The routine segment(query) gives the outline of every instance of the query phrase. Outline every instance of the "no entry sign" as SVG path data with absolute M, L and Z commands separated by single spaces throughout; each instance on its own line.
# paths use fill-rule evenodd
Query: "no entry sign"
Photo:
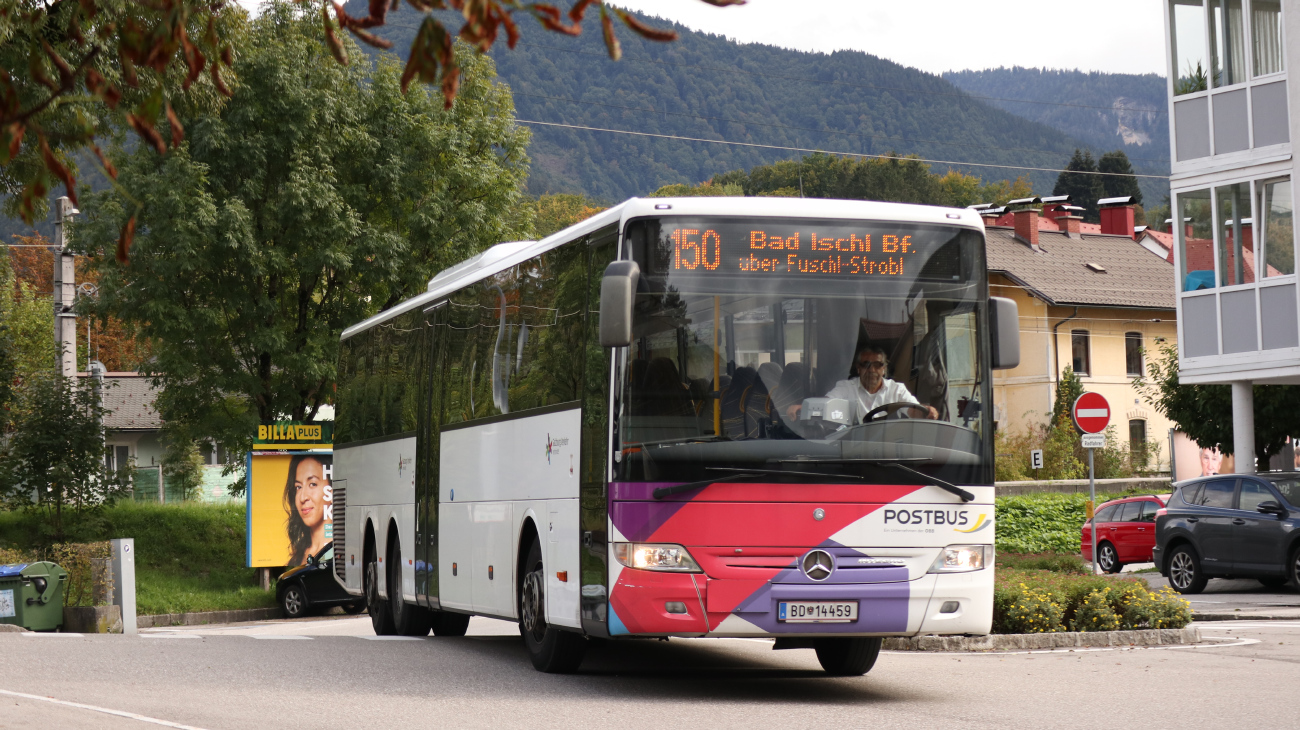
M 1089 392 L 1085 392 L 1076 399 L 1071 411 L 1074 422 L 1080 431 L 1087 434 L 1101 433 L 1109 425 L 1110 417 L 1110 409 L 1107 400 L 1100 394 Z

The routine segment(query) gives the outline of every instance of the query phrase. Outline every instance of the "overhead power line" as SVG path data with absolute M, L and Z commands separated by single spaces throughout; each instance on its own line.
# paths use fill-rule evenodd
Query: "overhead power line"
M 763 122 L 757 122 L 713 116 L 704 116 L 680 112 L 674 112 L 644 107 L 633 107 L 554 96 L 516 91 L 512 91 L 512 95 L 552 100 L 616 109 L 645 112 L 710 121 L 715 121 L 788 130 L 845 136 L 866 139 L 880 139 L 921 144 L 935 144 L 969 148 L 1032 152 L 1046 154 L 1062 154 L 1057 151 L 1029 148 L 1007 147 L 969 143 L 914 139 L 884 135 L 872 135 L 832 130 L 799 127 Z M 1168 164 L 1169 159 L 1131 157 L 1128 159 Z
M 986 96 L 962 92 L 927 91 L 915 89 L 800 77 L 760 72 L 731 67 L 718 67 L 624 56 L 622 60 L 711 71 L 736 73 L 760 77 L 869 89 L 927 95 L 982 100 L 1116 111 L 1149 112 L 1167 114 L 1167 109 L 1131 108 L 1126 107 L 1106 106 Z M 569 53 L 607 58 L 606 54 L 524 42 L 520 42 L 516 45 L 527 46 Z
M 775 145 L 723 140 L 716 140 L 673 135 L 642 132 L 529 120 L 517 119 L 516 123 L 560 128 L 611 133 L 681 141 L 717 144 L 798 152 L 830 154 L 872 159 L 884 159 L 960 166 L 1022 170 L 1107 176 L 1128 176 L 1164 180 L 1168 180 L 1168 176 L 1143 174 L 1115 173 L 1095 171 L 1079 171 L 1056 168 L 1047 168 L 988 163 L 976 163 L 922 158 L 899 155 L 871 154 Z

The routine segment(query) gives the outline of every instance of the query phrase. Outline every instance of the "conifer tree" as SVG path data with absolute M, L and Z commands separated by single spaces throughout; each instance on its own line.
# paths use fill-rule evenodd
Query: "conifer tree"
M 1142 194 L 1129 159 L 1121 149 L 1103 154 L 1098 163 L 1098 170 L 1102 173 L 1111 173 L 1100 176 L 1105 197 L 1133 196 L 1135 205 L 1142 205 Z
M 1053 195 L 1071 195 L 1073 204 L 1085 208 L 1084 218 L 1086 222 L 1096 223 L 1100 221 L 1097 200 L 1106 196 L 1101 180 L 1102 176 L 1088 173 L 1098 173 L 1098 166 L 1089 151 L 1076 149 L 1066 168 L 1059 176 L 1053 191 Z

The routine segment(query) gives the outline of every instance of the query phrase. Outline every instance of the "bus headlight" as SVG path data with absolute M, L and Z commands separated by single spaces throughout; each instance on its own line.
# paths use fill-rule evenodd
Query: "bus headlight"
M 646 570 L 684 572 L 703 572 L 686 549 L 678 544 L 614 543 L 614 554 L 619 563 L 627 567 Z
M 928 573 L 940 573 L 969 572 L 983 569 L 991 562 L 993 547 L 988 545 L 953 545 L 942 549 L 939 555 L 930 568 Z

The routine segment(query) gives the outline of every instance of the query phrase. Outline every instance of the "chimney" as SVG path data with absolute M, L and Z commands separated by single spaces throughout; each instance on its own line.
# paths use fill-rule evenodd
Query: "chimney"
M 1057 223 L 1070 239 L 1081 239 L 1081 229 L 1082 217 L 1075 215 L 1069 215 L 1058 218 Z
M 1031 246 L 1035 251 L 1039 251 L 1039 231 L 1038 226 L 1039 212 L 1036 206 L 1042 203 L 1038 196 L 1009 201 L 1005 207 L 1013 210 L 1013 222 L 1015 238 Z
M 1102 234 L 1117 235 L 1122 235 L 1130 238 L 1134 238 L 1135 209 L 1132 196 L 1123 196 L 1097 200 L 1100 213 Z
M 1041 212 L 1042 216 L 1051 220 L 1060 226 L 1059 218 L 1070 214 L 1068 208 L 1071 201 L 1069 195 L 1060 195 L 1040 198 L 1043 205 Z

